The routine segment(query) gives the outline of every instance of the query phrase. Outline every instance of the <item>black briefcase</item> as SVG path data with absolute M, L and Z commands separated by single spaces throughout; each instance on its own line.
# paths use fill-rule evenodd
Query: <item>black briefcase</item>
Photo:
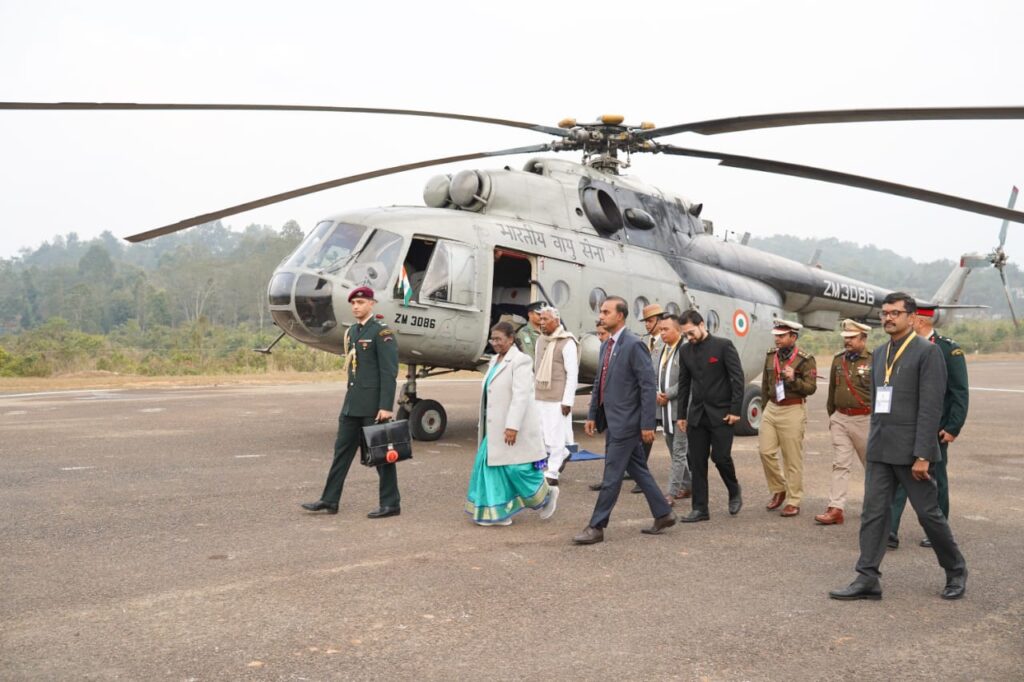
M 361 463 L 366 466 L 375 467 L 412 458 L 412 441 L 407 420 L 399 420 L 364 426 L 362 430 L 361 453 Z

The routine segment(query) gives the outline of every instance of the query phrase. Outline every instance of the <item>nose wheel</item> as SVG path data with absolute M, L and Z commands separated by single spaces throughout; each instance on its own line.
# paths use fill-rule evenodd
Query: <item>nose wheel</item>
M 403 389 L 396 415 L 398 419 L 408 419 L 410 432 L 414 439 L 421 441 L 436 441 L 442 437 L 447 427 L 447 414 L 440 402 L 429 399 L 419 399 L 416 394 L 416 384 L 417 374 L 415 366 L 410 365 L 408 369 L 407 381 Z

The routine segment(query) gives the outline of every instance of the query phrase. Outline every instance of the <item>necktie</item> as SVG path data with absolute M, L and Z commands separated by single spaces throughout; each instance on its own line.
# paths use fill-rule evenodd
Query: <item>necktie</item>
M 601 382 L 599 394 L 599 404 L 603 404 L 604 400 L 605 389 L 608 369 L 613 347 L 615 342 L 613 338 L 609 338 L 604 356 L 600 378 Z

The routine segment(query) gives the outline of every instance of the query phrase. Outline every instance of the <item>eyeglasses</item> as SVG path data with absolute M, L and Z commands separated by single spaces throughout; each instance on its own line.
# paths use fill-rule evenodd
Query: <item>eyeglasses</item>
M 879 315 L 879 319 L 897 318 L 905 314 L 911 314 L 907 311 L 903 310 L 893 310 L 891 311 L 881 311 Z

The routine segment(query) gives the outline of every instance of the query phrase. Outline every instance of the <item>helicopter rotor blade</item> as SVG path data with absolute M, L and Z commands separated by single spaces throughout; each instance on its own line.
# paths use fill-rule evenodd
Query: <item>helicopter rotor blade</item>
M 817 124 L 860 122 L 911 121 L 934 120 L 979 120 L 1024 119 L 1024 107 L 948 107 L 938 108 L 855 109 L 780 113 L 734 117 L 679 124 L 636 132 L 637 138 L 650 139 L 686 132 L 692 132 L 707 135 L 782 127 Z
M 280 202 L 329 189 L 370 179 L 431 166 L 484 158 L 549 151 L 552 147 L 547 144 L 537 145 L 486 152 L 479 152 L 416 162 L 357 174 L 273 195 L 213 212 L 196 216 L 176 223 L 125 237 L 128 242 L 140 242 L 220 219 L 221 218 Z
M 0 110 L 117 110 L 140 111 L 165 110 L 220 111 L 292 111 L 377 114 L 429 117 L 468 121 L 519 128 L 561 137 L 565 137 L 570 134 L 568 130 L 525 122 L 453 113 L 383 108 L 320 106 L 314 105 L 223 104 L 196 103 L 192 104 L 168 103 L 120 103 L 98 102 L 63 102 L 49 103 L 27 102 L 0 102 Z
M 667 154 L 718 160 L 720 165 L 817 180 L 890 194 L 1017 222 L 1024 223 L 1024 213 L 1014 210 L 911 186 L 820 168 L 772 160 L 686 148 L 659 143 L 653 151 Z
M 1000 276 L 1002 280 L 1004 292 L 1006 297 L 1011 318 L 1015 327 L 1019 329 L 1020 325 L 1013 306 L 1012 298 L 1007 279 L 1003 268 L 999 268 Z
M 1004 218 L 999 235 L 999 248 L 1002 248 L 1005 244 L 1008 228 L 1008 221 Z M 1014 208 L 1018 194 L 1018 188 L 1013 185 L 1007 207 L 1011 209 Z

